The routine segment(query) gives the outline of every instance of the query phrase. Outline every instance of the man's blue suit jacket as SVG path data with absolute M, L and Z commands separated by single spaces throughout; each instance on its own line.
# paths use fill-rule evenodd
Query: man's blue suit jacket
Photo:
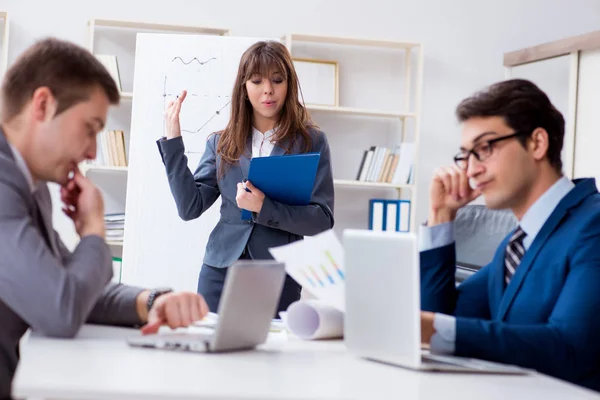
M 455 288 L 455 248 L 453 244 L 421 253 L 421 309 L 456 316 L 456 355 L 484 359 L 523 366 L 600 391 L 600 197 L 594 179 L 574 180 L 576 185 L 561 201 L 545 223 L 524 256 L 508 286 L 504 282 L 504 254 L 510 235 L 501 243 L 491 263 L 460 285 Z

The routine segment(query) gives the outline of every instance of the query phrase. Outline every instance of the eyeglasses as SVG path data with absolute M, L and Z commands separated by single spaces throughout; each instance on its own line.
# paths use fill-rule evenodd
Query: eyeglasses
M 484 161 L 492 155 L 494 144 L 501 141 L 522 136 L 528 136 L 532 132 L 526 131 L 516 131 L 518 132 L 505 136 L 488 140 L 477 144 L 470 150 L 463 151 L 454 156 L 454 160 L 456 164 L 460 169 L 465 170 L 467 169 L 471 153 L 479 162 Z

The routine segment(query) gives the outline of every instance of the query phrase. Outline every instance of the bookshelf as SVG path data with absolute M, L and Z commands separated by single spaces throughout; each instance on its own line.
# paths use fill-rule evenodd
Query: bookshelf
M 9 17 L 7 12 L 0 11 L 0 24 L 1 29 L 0 60 L 0 77 L 4 75 L 5 71 L 7 70 L 8 60 L 9 31 Z
M 132 105 L 134 100 L 133 89 L 133 77 L 136 33 L 169 33 L 207 35 L 219 35 L 226 36 L 230 33 L 229 29 L 201 26 L 193 26 L 134 21 L 130 21 L 103 19 L 92 19 L 88 21 L 87 48 L 92 54 L 106 54 L 115 56 L 116 60 L 121 91 L 121 100 L 119 104 L 110 108 L 106 130 L 120 130 L 124 132 L 124 145 L 127 159 L 128 153 Z M 83 173 L 99 187 L 105 197 L 105 212 L 110 213 L 125 213 L 125 208 L 128 166 L 98 165 L 85 163 L 79 166 Z M 115 258 L 122 258 L 124 241 L 107 238 L 107 242 Z
M 387 103 L 378 105 L 374 108 L 344 104 L 344 96 L 340 97 L 340 105 L 327 105 L 305 104 L 313 120 L 325 130 L 331 143 L 338 142 L 338 147 L 332 146 L 332 155 L 334 162 L 334 184 L 336 191 L 336 204 L 339 190 L 351 190 L 372 191 L 376 197 L 384 191 L 391 191 L 393 198 L 410 200 L 410 230 L 415 231 L 416 189 L 418 164 L 423 64 L 423 46 L 416 42 L 313 35 L 308 34 L 290 33 L 280 38 L 295 59 L 302 58 L 326 59 L 330 62 L 339 62 L 340 92 L 354 83 L 353 79 L 348 78 L 345 87 L 342 78 L 348 65 L 341 59 L 335 59 L 336 50 L 340 54 L 353 54 L 348 58 L 360 63 L 362 67 L 369 67 L 368 63 L 361 62 L 361 57 L 369 57 L 381 52 L 387 56 L 386 60 L 396 60 L 385 66 L 402 87 L 389 95 L 397 97 L 399 105 L 394 104 L 387 109 L 383 108 Z M 353 143 L 349 143 L 352 139 L 338 139 L 335 135 L 343 135 L 353 129 L 354 121 L 362 127 L 370 125 L 374 126 L 373 130 L 368 130 L 370 137 L 377 137 L 379 133 L 378 128 L 383 120 L 394 123 L 393 132 L 381 130 L 383 138 L 376 138 L 381 142 L 392 136 L 386 147 L 392 148 L 397 144 L 412 143 L 414 151 L 410 181 L 391 183 L 379 181 L 361 181 L 346 178 L 356 175 L 365 149 L 358 151 Z M 361 96 L 347 89 L 346 103 Z M 353 222 L 342 221 L 349 227 L 366 228 L 364 225 L 352 226 Z M 368 203 L 360 213 L 369 214 Z M 336 168 L 336 156 L 338 163 L 343 168 Z M 366 142 L 370 138 L 362 138 Z M 344 159 L 341 163 L 339 157 Z M 332 124 L 336 129 L 331 129 Z

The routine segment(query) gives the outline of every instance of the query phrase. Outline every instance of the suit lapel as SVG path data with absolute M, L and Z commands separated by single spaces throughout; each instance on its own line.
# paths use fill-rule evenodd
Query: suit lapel
M 504 250 L 511 235 L 508 235 L 500 245 L 496 254 L 490 266 L 491 270 L 491 274 L 488 286 L 489 286 L 489 294 L 490 308 L 492 319 L 497 319 L 496 316 L 500 309 L 500 304 L 502 300 L 505 288 L 504 285 Z
M 40 219 L 39 223 L 41 226 L 43 233 L 46 237 L 47 242 L 53 254 L 58 255 L 58 251 L 52 223 L 52 206 L 50 194 L 46 185 L 46 184 L 39 183 L 37 189 L 33 195 L 34 202 L 36 203 L 34 207 L 38 210 Z
M 287 150 L 289 146 L 290 140 L 287 138 L 285 138 L 280 141 L 276 143 L 270 155 L 273 156 L 278 156 L 285 155 Z
M 248 176 L 250 161 L 252 157 L 252 135 L 249 135 L 247 139 L 246 146 L 244 153 L 240 156 L 240 160 L 239 160 L 242 177 L 242 179 L 246 179 Z
M 286 152 L 285 144 L 283 142 L 282 144 L 278 143 L 274 146 L 274 147 L 270 155 L 273 156 L 280 156 L 285 154 Z
M 576 206 L 593 193 L 598 193 L 595 184 L 595 180 L 591 179 L 575 180 L 576 187 L 564 197 L 547 220 L 522 259 L 502 298 L 498 312 L 498 319 L 503 320 L 522 285 L 537 256 L 550 236 L 567 216 L 571 208 Z M 499 268 L 496 272 L 497 278 L 503 280 L 504 271 L 503 268 Z M 505 240 L 504 247 L 507 244 Z

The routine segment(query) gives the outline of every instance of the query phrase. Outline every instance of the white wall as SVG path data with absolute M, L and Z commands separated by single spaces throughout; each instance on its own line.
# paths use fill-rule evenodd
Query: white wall
M 453 116 L 454 108 L 461 99 L 483 86 L 503 78 L 502 57 L 504 52 L 594 30 L 600 29 L 600 3 L 596 0 L 452 0 L 373 0 L 369 1 L 359 0 L 246 1 L 171 0 L 165 3 L 152 0 L 106 0 L 95 2 L 57 0 L 50 2 L 38 0 L 0 0 L 0 9 L 10 12 L 11 23 L 9 63 L 38 37 L 52 35 L 85 45 L 87 21 L 92 18 L 121 19 L 231 28 L 231 35 L 277 37 L 289 32 L 417 41 L 424 43 L 425 62 L 422 109 L 421 152 L 419 156 L 417 218 L 424 221 L 427 211 L 428 181 L 435 167 L 449 162 L 458 145 L 459 128 Z M 342 196 L 353 197 L 357 192 L 344 189 Z M 362 94 L 366 99 L 370 93 L 366 90 Z

